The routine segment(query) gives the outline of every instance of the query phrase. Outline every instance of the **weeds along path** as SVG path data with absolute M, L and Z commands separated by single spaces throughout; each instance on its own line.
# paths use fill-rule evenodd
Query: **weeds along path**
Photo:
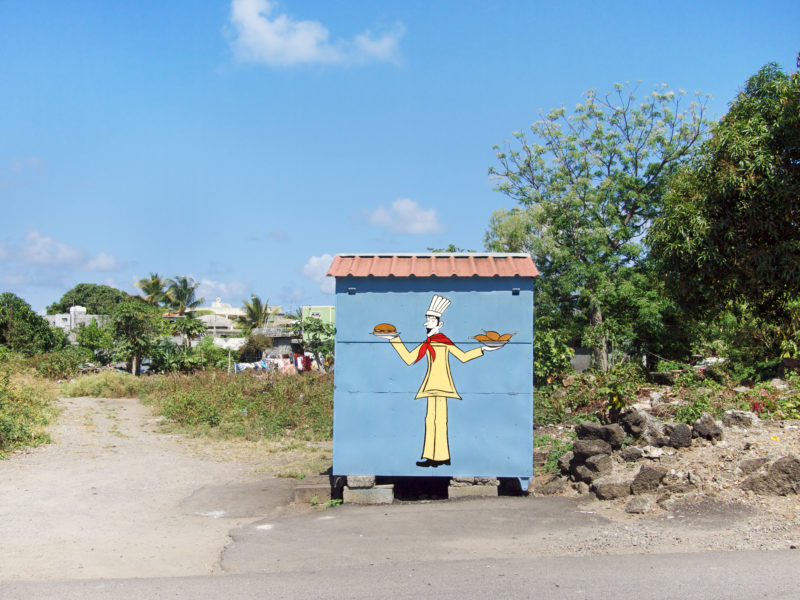
M 187 443 L 179 436 L 159 432 L 158 419 L 136 399 L 67 398 L 59 401 L 62 412 L 50 432 L 53 443 L 13 455 L 7 460 L 0 460 L 0 580 L 97 578 L 207 574 L 219 570 L 219 558 L 232 528 L 286 508 L 292 493 L 292 480 L 267 477 L 256 453 L 219 456 L 210 441 L 198 453 L 198 442 Z

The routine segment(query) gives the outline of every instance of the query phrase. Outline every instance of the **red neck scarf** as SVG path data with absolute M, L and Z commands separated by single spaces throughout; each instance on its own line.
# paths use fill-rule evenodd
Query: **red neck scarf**
M 431 342 L 443 343 L 449 345 L 455 345 L 445 334 L 437 333 L 427 338 L 425 342 L 421 346 L 417 358 L 415 362 L 419 362 L 425 355 L 426 351 L 430 351 L 431 359 L 435 359 L 436 354 L 432 346 Z

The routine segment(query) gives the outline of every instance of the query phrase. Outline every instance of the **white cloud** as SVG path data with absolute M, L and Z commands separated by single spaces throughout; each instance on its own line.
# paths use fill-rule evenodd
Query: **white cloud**
M 221 282 L 204 278 L 199 281 L 199 286 L 196 293 L 197 297 L 205 297 L 205 303 L 210 303 L 218 297 L 222 299 L 222 301 L 227 302 L 234 303 L 246 293 L 247 286 L 244 282 L 237 280 L 226 282 Z
M 20 249 L 20 257 L 22 262 L 54 266 L 76 266 L 82 261 L 85 255 L 84 251 L 53 239 L 52 237 L 42 235 L 37 231 L 31 231 L 25 237 L 24 245 Z
M 246 62 L 257 62 L 283 67 L 301 64 L 332 64 L 343 65 L 360 64 L 376 61 L 397 61 L 399 52 L 397 44 L 405 31 L 399 23 L 394 29 L 380 35 L 367 31 L 358 35 L 352 40 L 330 40 L 330 31 L 319 21 L 298 21 L 285 14 L 274 14 L 275 3 L 270 0 L 232 0 L 229 20 L 234 32 L 230 42 L 237 59 Z
M 104 252 L 88 258 L 84 250 L 56 240 L 52 237 L 43 235 L 39 232 L 34 230 L 25 235 L 23 245 L 16 247 L 8 247 L 0 248 L 0 255 L 16 262 L 35 265 L 46 268 L 56 268 L 68 270 L 100 272 L 117 271 L 122 268 L 114 255 Z
M 335 281 L 333 277 L 325 277 L 333 260 L 333 256 L 329 254 L 323 254 L 322 256 L 311 256 L 303 268 L 303 274 L 308 278 L 315 282 L 320 284 L 320 289 L 323 293 L 332 294 L 335 290 Z
M 414 234 L 416 235 L 436 233 L 442 230 L 435 209 L 424 210 L 414 201 L 408 198 L 399 198 L 394 201 L 389 209 L 382 206 L 369 215 L 368 220 L 370 224 L 388 229 L 396 233 Z
M 101 272 L 116 271 L 120 270 L 121 266 L 115 257 L 110 254 L 103 252 L 89 259 L 83 266 L 83 270 L 90 271 L 97 271 Z

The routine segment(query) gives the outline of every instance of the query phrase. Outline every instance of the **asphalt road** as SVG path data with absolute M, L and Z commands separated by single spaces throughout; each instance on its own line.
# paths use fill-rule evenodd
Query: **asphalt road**
M 431 560 L 348 568 L 318 569 L 311 563 L 303 570 L 279 573 L 203 576 L 149 579 L 89 580 L 0 583 L 0 597 L 4 600 L 123 600 L 191 598 L 197 600 L 227 598 L 247 599 L 280 598 L 358 599 L 387 598 L 533 598 L 540 600 L 560 599 L 703 600 L 796 599 L 798 594 L 800 551 L 787 551 L 566 557 L 541 557 L 525 559 Z

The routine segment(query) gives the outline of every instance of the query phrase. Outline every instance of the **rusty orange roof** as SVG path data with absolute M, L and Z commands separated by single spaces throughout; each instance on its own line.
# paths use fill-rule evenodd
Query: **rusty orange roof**
M 477 253 L 443 253 L 401 254 L 339 254 L 335 256 L 327 275 L 335 277 L 477 277 L 537 277 L 539 273 L 530 256 L 526 254 L 500 253 L 483 254 Z

